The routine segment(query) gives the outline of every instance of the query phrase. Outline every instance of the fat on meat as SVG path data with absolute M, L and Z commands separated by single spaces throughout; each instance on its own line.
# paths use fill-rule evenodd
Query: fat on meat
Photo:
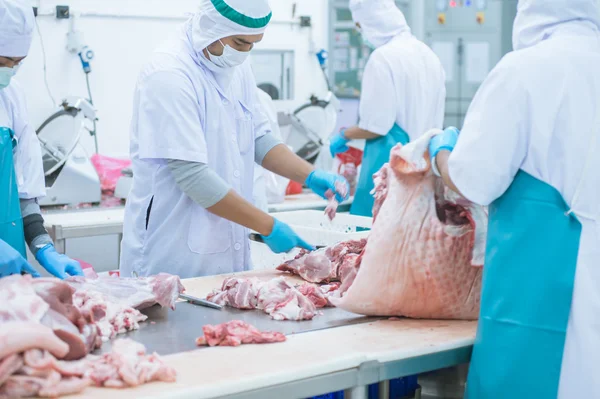
M 430 132 L 421 139 L 406 146 L 398 145 L 392 150 L 390 160 L 376 176 L 375 201 L 375 220 L 354 281 L 342 297 L 329 299 L 338 307 L 359 314 L 386 316 L 404 316 L 416 318 L 455 319 L 477 319 L 479 310 L 482 272 L 480 267 L 475 267 L 483 264 L 483 250 L 485 243 L 486 214 L 483 209 L 472 204 L 446 189 L 440 179 L 433 175 L 427 152 L 427 144 L 435 132 Z
M 105 277 L 101 277 L 94 279 L 88 279 L 84 277 L 72 277 L 67 280 L 69 284 L 78 291 L 93 292 L 97 292 L 103 295 L 107 301 L 114 303 L 120 303 L 126 306 L 140 310 L 158 304 L 163 307 L 168 307 L 174 310 L 179 294 L 183 292 L 184 288 L 178 276 L 162 273 L 154 276 L 134 278 Z
M 336 280 L 340 280 L 339 272 L 340 266 L 342 266 L 346 257 L 354 254 L 358 255 L 361 254 L 366 244 L 366 239 L 341 242 L 332 246 L 311 252 L 303 250 L 293 259 L 284 263 L 276 268 L 278 270 L 288 272 L 298 275 L 306 281 L 314 283 L 324 283 Z
M 254 309 L 262 310 L 276 320 L 310 320 L 318 313 L 314 304 L 294 287 L 281 278 L 277 278 L 264 282 L 254 278 L 226 278 L 220 290 L 215 290 L 207 296 L 207 300 L 220 305 L 249 310 Z
M 238 346 L 242 344 L 263 344 L 270 343 L 283 342 L 287 339 L 284 334 L 277 332 L 262 332 L 255 327 L 249 324 L 239 320 L 234 320 L 229 322 L 217 325 L 207 325 L 203 326 L 203 336 L 196 339 L 197 346 Z

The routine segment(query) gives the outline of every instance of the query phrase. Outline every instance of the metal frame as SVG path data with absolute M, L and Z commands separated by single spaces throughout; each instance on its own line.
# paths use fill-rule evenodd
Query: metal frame
M 389 380 L 441 369 L 467 363 L 471 360 L 472 344 L 458 348 L 382 363 L 376 361 L 364 363 L 359 367 L 283 384 L 232 395 L 225 396 L 221 398 L 235 399 L 296 398 L 300 399 L 344 390 L 346 399 L 366 399 L 368 395 L 368 385 L 380 383 L 380 398 L 387 398 L 386 393 L 389 393 Z

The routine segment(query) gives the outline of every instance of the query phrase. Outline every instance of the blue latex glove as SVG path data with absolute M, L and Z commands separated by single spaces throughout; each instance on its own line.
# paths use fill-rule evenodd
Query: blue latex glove
M 272 232 L 269 236 L 261 236 L 265 244 L 267 244 L 274 253 L 283 253 L 288 252 L 297 247 L 300 247 L 311 251 L 315 249 L 313 246 L 307 243 L 301 238 L 286 224 L 274 218 L 274 224 Z
M 80 263 L 63 254 L 57 252 L 52 244 L 49 244 L 37 251 L 36 258 L 41 265 L 52 275 L 61 279 L 65 279 L 69 276 L 84 276 Z
M 349 198 L 349 184 L 345 178 L 336 174 L 319 170 L 315 170 L 307 177 L 305 185 L 318 195 L 325 199 L 326 199 L 325 193 L 330 190 L 336 193 L 336 199 L 338 202 L 342 202 Z M 347 186 L 346 197 L 343 197 L 336 191 L 335 182 L 341 182 Z
M 24 272 L 30 274 L 35 277 L 40 277 L 40 275 L 27 261 L 22 255 L 7 243 L 0 239 L 0 278 L 8 276 L 12 274 L 16 274 L 20 275 Z
M 448 127 L 442 133 L 437 135 L 432 138 L 429 144 L 429 153 L 431 158 L 431 162 L 434 173 L 438 176 L 440 176 L 436 163 L 435 158 L 440 151 L 445 150 L 452 152 L 456 146 L 460 131 L 455 127 Z
M 349 150 L 347 144 L 350 140 L 346 138 L 344 134 L 346 131 L 342 130 L 330 139 L 330 152 L 332 157 L 335 157 L 336 154 L 343 153 Z

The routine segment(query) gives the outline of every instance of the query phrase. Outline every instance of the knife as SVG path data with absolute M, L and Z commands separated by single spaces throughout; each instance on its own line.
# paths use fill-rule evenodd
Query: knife
M 250 233 L 249 235 L 249 239 L 252 241 L 265 244 L 266 245 L 264 242 L 264 240 L 260 234 L 254 233 Z M 325 246 L 314 246 L 317 250 L 320 249 L 327 247 Z M 304 249 L 301 247 L 297 247 L 302 249 Z
M 182 293 L 183 294 L 179 294 L 179 299 L 185 300 L 186 301 L 192 304 L 206 307 L 219 310 L 222 310 L 223 306 L 214 303 L 206 300 L 191 296 L 191 295 L 186 294 Z

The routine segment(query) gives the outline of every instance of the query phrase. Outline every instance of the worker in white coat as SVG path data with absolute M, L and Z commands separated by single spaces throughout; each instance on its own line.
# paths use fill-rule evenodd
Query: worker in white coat
M 256 92 L 256 83 L 247 58 L 255 44 L 260 41 L 271 18 L 271 12 L 267 0 L 202 0 L 199 12 L 184 25 L 178 35 L 158 49 L 140 74 L 135 93 L 131 137 L 133 184 L 126 206 L 120 268 L 123 275 L 149 275 L 167 271 L 185 278 L 243 271 L 250 267 L 249 231 L 255 230 L 274 252 L 286 252 L 296 247 L 313 248 L 288 226 L 252 205 L 255 162 L 278 174 L 305 184 L 323 198 L 328 190 L 335 190 L 336 182 L 347 183 L 341 176 L 317 170 L 297 156 L 271 134 L 270 123 L 262 111 Z
M 39 273 L 26 261 L 26 243 L 39 262 L 48 272 L 59 278 L 83 274 L 79 262 L 57 253 L 46 230 L 37 199 L 45 195 L 45 185 L 40 145 L 34 130 L 29 123 L 23 90 L 13 78 L 29 51 L 33 35 L 34 19 L 33 10 L 28 2 L 20 0 L 0 0 L 0 277 L 15 274 L 26 273 L 38 277 Z
M 388 161 L 391 149 L 398 143 L 404 144 L 414 140 L 431 128 L 442 128 L 445 108 L 445 74 L 440 61 L 431 49 L 413 36 L 404 16 L 393 0 L 350 0 L 350 7 L 354 22 L 364 38 L 365 43 L 374 50 L 370 56 L 365 69 L 362 82 L 358 125 L 341 131 L 330 140 L 331 156 L 347 151 L 349 140 L 366 139 L 361 172 L 350 213 L 363 216 L 372 216 L 374 198 L 371 192 L 374 188 L 373 175 Z
M 514 51 L 503 58 L 481 86 L 470 107 L 462 131 L 452 128 L 433 138 L 429 146 L 434 169 L 452 189 L 477 204 L 489 206 L 489 226 L 479 324 L 467 385 L 468 399 L 523 398 L 600 398 L 600 382 L 596 371 L 600 352 L 600 225 L 598 221 L 600 210 L 600 147 L 600 5 L 594 0 L 519 0 L 513 35 Z

